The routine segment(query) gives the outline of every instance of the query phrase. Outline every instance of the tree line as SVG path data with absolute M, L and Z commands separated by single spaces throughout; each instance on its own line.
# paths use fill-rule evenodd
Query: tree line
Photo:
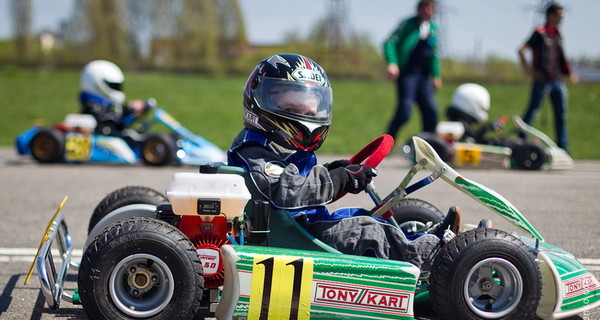
M 269 47 L 257 47 L 249 43 L 245 27 L 244 16 L 237 0 L 75 0 L 71 16 L 53 33 L 32 34 L 32 0 L 10 0 L 10 7 L 14 39 L 0 43 L 0 63 L 8 65 L 55 67 L 80 67 L 91 60 L 102 59 L 113 61 L 125 69 L 189 72 L 213 75 L 232 74 L 246 74 L 257 61 L 276 52 L 298 52 L 314 58 L 327 70 L 330 75 L 366 79 L 380 78 L 384 76 L 384 60 L 367 35 L 357 34 L 351 29 L 340 31 L 336 15 L 328 14 L 314 26 L 305 39 L 291 32 L 283 44 Z M 483 61 L 459 61 L 443 58 L 444 77 L 449 80 L 466 81 L 521 82 L 526 79 L 516 63 L 490 55 Z M 339 12 L 341 8 L 329 8 L 332 13 Z

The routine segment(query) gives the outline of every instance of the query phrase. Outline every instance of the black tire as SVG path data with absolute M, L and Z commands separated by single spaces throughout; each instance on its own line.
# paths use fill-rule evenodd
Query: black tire
M 431 226 L 442 221 L 444 217 L 443 213 L 435 206 L 421 199 L 407 198 L 400 201 L 396 206 L 392 207 L 393 217 L 406 235 L 409 236 L 425 232 Z
M 428 132 L 424 132 L 417 135 L 417 136 L 423 139 L 431 145 L 436 152 L 444 162 L 448 162 L 451 157 L 451 152 L 450 148 L 446 142 L 441 138 L 434 133 Z M 416 162 L 416 158 L 413 141 L 411 136 L 407 141 L 402 150 L 406 158 L 413 162 Z
M 513 154 L 512 157 L 515 164 L 518 168 L 526 170 L 539 170 L 546 161 L 546 152 L 540 144 L 528 141 L 526 141 L 521 144 L 514 146 L 512 150 Z
M 460 234 L 443 246 L 435 260 L 431 270 L 430 285 L 430 297 L 436 312 L 441 319 L 538 319 L 535 314 L 541 295 L 541 276 L 535 255 L 521 240 L 510 234 L 500 230 L 493 229 L 477 228 Z
M 55 129 L 40 129 L 38 133 L 35 134 L 30 143 L 30 147 L 31 153 L 34 159 L 41 163 L 54 163 L 60 161 L 63 156 L 65 148 L 65 138 L 62 131 Z
M 145 164 L 153 166 L 163 166 L 170 163 L 176 159 L 175 153 L 176 149 L 176 145 L 174 140 L 169 134 L 150 134 L 142 144 L 141 156 Z
M 101 200 L 95 208 L 89 222 L 88 230 L 88 234 L 98 223 L 102 219 L 111 212 L 126 205 L 135 204 L 144 204 L 159 205 L 168 202 L 167 196 L 151 188 L 140 186 L 127 186 L 111 192 Z
M 152 218 L 133 218 L 113 225 L 95 239 L 84 253 L 78 275 L 79 293 L 84 310 L 90 319 L 192 319 L 198 310 L 202 297 L 204 280 L 200 259 L 189 239 L 177 229 L 167 223 Z

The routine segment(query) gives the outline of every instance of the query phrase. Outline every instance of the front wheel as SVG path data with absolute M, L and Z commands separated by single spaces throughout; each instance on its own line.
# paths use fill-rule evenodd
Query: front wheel
M 513 160 L 516 166 L 524 170 L 538 170 L 542 167 L 546 160 L 546 152 L 540 144 L 532 142 L 526 141 L 523 143 L 517 145 L 513 147 Z
M 541 277 L 535 255 L 521 240 L 510 234 L 500 230 L 483 228 L 476 228 L 458 235 L 442 247 L 431 269 L 430 286 L 431 300 L 438 315 L 443 319 L 469 320 L 473 319 L 538 319 L 535 314 L 541 295 Z
M 192 319 L 199 307 L 202 296 L 204 279 L 200 259 L 189 239 L 173 226 L 159 220 L 146 218 L 133 218 L 113 225 L 94 240 L 87 248 L 81 262 L 78 277 L 79 292 L 84 309 L 89 319 Z

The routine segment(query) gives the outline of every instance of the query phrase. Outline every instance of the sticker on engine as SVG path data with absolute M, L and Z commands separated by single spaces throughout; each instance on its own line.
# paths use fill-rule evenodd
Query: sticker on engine
M 314 259 L 294 256 L 283 256 L 255 255 L 253 262 L 253 268 L 248 319 L 309 319 L 310 312 Z
M 220 271 L 220 254 L 217 249 L 205 248 L 196 250 L 202 264 L 203 268 L 203 272 L 205 276 L 214 275 Z

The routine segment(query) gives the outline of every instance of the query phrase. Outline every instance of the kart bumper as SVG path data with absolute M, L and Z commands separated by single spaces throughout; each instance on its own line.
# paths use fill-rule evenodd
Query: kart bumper
M 561 249 L 546 243 L 540 243 L 538 256 L 543 285 L 542 290 L 542 296 L 537 311 L 537 316 L 543 319 L 561 319 L 584 313 L 588 310 L 596 308 L 600 305 L 600 282 L 573 255 Z M 531 240 L 522 239 L 527 242 Z
M 414 293 L 420 270 L 413 265 L 403 262 L 348 255 L 299 250 L 264 247 L 226 245 L 222 247 L 222 253 L 225 263 L 225 280 L 222 297 L 215 314 L 218 319 L 258 318 L 262 315 L 282 319 L 296 315 L 298 319 L 362 319 L 366 317 L 381 319 L 413 319 Z
M 41 286 L 41 290 L 50 309 L 55 310 L 59 308 L 61 299 L 75 304 L 79 303 L 79 298 L 77 294 L 70 294 L 64 291 L 63 287 L 69 267 L 76 269 L 79 266 L 71 261 L 73 249 L 70 233 L 62 214 L 60 211 L 66 200 L 65 198 L 55 214 L 50 221 L 46 229 L 34 260 L 25 281 L 26 284 L 33 271 L 35 265 Z

